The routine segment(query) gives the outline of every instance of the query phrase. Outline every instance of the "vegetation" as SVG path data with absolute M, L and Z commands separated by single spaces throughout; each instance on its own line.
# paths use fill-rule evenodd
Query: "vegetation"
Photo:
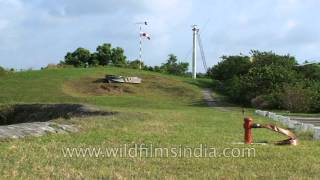
M 169 57 L 166 63 L 165 63 L 160 66 L 155 66 L 155 67 L 144 65 L 144 63 L 139 61 L 140 60 L 127 61 L 123 49 L 119 47 L 113 48 L 111 44 L 104 44 L 96 47 L 96 52 L 92 53 L 88 50 L 84 48 L 79 48 L 72 52 L 68 52 L 65 57 L 64 61 L 59 62 L 61 64 L 55 67 L 62 67 L 70 65 L 76 67 L 88 67 L 107 66 L 112 65 L 110 66 L 125 67 L 135 69 L 143 68 L 145 70 L 151 71 L 171 74 L 178 75 L 184 75 L 187 73 L 189 64 L 188 63 L 178 62 L 177 57 L 173 54 L 168 54 Z M 53 68 L 51 64 L 49 67 Z
M 296 66 L 297 63 L 294 57 L 289 55 L 278 55 L 272 52 L 251 51 L 251 56 L 223 56 L 221 62 L 217 65 L 210 69 L 209 73 L 215 81 L 215 87 L 222 92 L 230 97 L 235 102 L 245 105 L 251 104 L 255 107 L 265 109 L 279 109 L 283 108 L 295 112 L 319 112 L 320 108 L 319 98 L 320 99 L 319 87 L 320 85 L 320 68 L 318 65 Z
M 188 78 L 144 71 L 111 67 L 83 68 L 47 69 L 40 71 L 30 71 L 9 74 L 0 78 L 0 103 L 5 104 L 28 103 L 83 103 L 96 106 L 103 110 L 121 112 L 113 116 L 74 118 L 68 120 L 60 119 L 55 121 L 72 124 L 81 127 L 81 132 L 72 134 L 61 134 L 15 140 L 8 140 L 0 142 L 0 179 L 13 179 L 17 178 L 26 179 L 62 179 L 66 178 L 77 179 L 144 179 L 211 179 L 253 179 L 257 178 L 266 179 L 316 179 L 320 176 L 319 169 L 320 144 L 303 136 L 299 136 L 301 143 L 298 147 L 268 145 L 264 146 L 258 145 L 248 146 L 233 144 L 233 142 L 243 142 L 242 113 L 240 108 L 226 108 L 227 111 L 222 111 L 218 108 L 208 108 L 205 104 L 197 103 L 202 98 L 201 89 L 210 85 L 210 80 L 193 81 Z M 72 157 L 63 157 L 62 148 L 73 147 L 109 148 L 124 146 L 125 143 L 131 146 L 135 144 L 151 144 L 155 147 L 198 147 L 201 143 L 217 149 L 252 147 L 256 149 L 256 156 L 251 158 L 245 157 L 234 158 L 228 157 L 204 158 L 143 158 Z M 97 93 L 95 88 L 100 87 L 93 81 L 102 78 L 105 74 L 136 75 L 146 80 L 145 84 L 125 87 L 130 91 L 120 94 L 111 94 L 107 91 Z M 255 142 L 280 140 L 285 137 L 267 130 L 260 130 L 254 131 Z M 252 116 L 257 123 L 268 123 L 267 119 L 253 115 L 252 111 L 248 108 L 245 115 Z
M 113 48 L 112 49 L 111 44 L 104 44 L 97 47 L 96 52 L 92 53 L 88 50 L 84 48 L 80 48 L 76 49 L 74 52 L 70 53 L 69 51 L 65 57 L 65 60 L 60 63 L 62 64 L 71 65 L 77 67 L 83 67 L 90 66 L 92 67 L 101 65 L 102 66 L 108 65 L 111 64 L 115 66 L 122 66 L 126 64 L 126 57 L 124 54 L 124 50 L 119 47 Z
M 164 63 L 160 66 L 153 66 L 155 67 L 144 65 L 143 61 L 141 64 L 143 70 L 157 72 L 169 74 L 184 76 L 182 75 L 188 75 L 188 70 L 189 64 L 187 63 L 182 62 L 178 62 L 177 56 L 176 56 L 173 54 L 169 54 L 166 63 Z M 140 65 L 140 61 L 138 60 L 134 60 L 136 61 L 132 61 L 128 62 L 128 67 L 131 68 L 135 69 L 139 69 Z
M 2 67 L 0 65 L 0 76 L 5 75 L 6 74 L 6 70 Z
M 178 63 L 177 57 L 173 54 L 169 54 L 169 58 L 168 58 L 167 62 L 160 67 L 161 71 L 163 71 L 170 74 L 181 75 L 187 74 L 186 73 L 188 69 L 189 64 L 187 63 L 181 63 L 183 62 Z

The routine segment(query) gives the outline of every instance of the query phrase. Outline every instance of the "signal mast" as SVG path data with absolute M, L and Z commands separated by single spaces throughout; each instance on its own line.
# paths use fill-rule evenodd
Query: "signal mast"
M 142 31 L 142 27 L 143 25 L 146 26 L 148 25 L 148 22 L 146 21 L 142 22 L 138 22 L 134 24 L 140 25 L 139 26 L 139 69 L 142 69 L 142 61 L 143 63 L 142 56 L 142 38 L 144 37 L 148 39 L 149 41 L 150 39 L 150 35 L 147 33 Z

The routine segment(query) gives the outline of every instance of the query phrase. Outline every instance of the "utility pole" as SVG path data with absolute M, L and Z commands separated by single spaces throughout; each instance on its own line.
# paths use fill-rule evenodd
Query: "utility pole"
M 192 78 L 195 79 L 196 79 L 196 75 L 197 71 L 196 69 L 197 63 L 196 57 L 197 59 L 197 51 L 196 53 L 197 45 L 196 47 L 197 40 L 197 36 L 199 29 L 198 30 L 197 25 L 193 25 L 192 27 L 194 28 L 192 28 L 193 34 L 193 46 L 192 61 Z

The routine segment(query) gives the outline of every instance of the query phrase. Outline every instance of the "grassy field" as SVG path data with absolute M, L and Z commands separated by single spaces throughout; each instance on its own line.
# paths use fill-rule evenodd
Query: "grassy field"
M 243 116 L 240 108 L 208 108 L 201 100 L 202 96 L 201 92 L 202 88 L 209 86 L 210 80 L 194 81 L 188 78 L 178 77 L 141 71 L 116 68 L 97 68 L 93 69 L 62 69 L 24 72 L 11 74 L 0 77 L 0 104 L 30 103 L 81 103 L 95 106 L 106 111 L 116 111 L 121 113 L 113 116 L 65 119 L 58 119 L 57 122 L 69 123 L 80 127 L 81 132 L 70 134 L 59 134 L 15 140 L 4 140 L 0 142 L 0 179 L 38 179 L 51 178 L 56 179 L 67 178 L 84 179 L 91 178 L 106 179 L 110 178 L 119 179 L 216 179 L 309 179 L 317 179 L 320 175 L 320 143 L 310 140 L 307 135 L 302 135 L 299 146 L 250 145 L 232 144 L 243 141 Z M 215 148 L 220 151 L 226 148 L 240 149 L 249 147 L 255 149 L 255 157 L 142 157 L 64 157 L 63 148 L 114 148 L 128 145 L 133 147 L 135 144 L 158 147 L 185 147 L 196 148 L 202 145 Z M 144 79 L 144 83 L 139 85 L 123 85 L 116 87 L 105 87 L 99 80 L 107 74 L 138 75 Z M 254 130 L 254 137 L 256 142 L 281 140 L 286 138 L 267 130 Z M 252 109 L 247 109 L 246 114 L 253 117 L 256 122 L 265 123 L 269 120 L 254 115 Z

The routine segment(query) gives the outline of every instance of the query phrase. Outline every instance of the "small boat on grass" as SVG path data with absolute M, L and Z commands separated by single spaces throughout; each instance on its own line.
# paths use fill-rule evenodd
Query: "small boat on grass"
M 124 83 L 139 84 L 142 82 L 142 79 L 138 77 L 128 77 L 113 75 L 106 75 L 105 80 L 108 83 Z

